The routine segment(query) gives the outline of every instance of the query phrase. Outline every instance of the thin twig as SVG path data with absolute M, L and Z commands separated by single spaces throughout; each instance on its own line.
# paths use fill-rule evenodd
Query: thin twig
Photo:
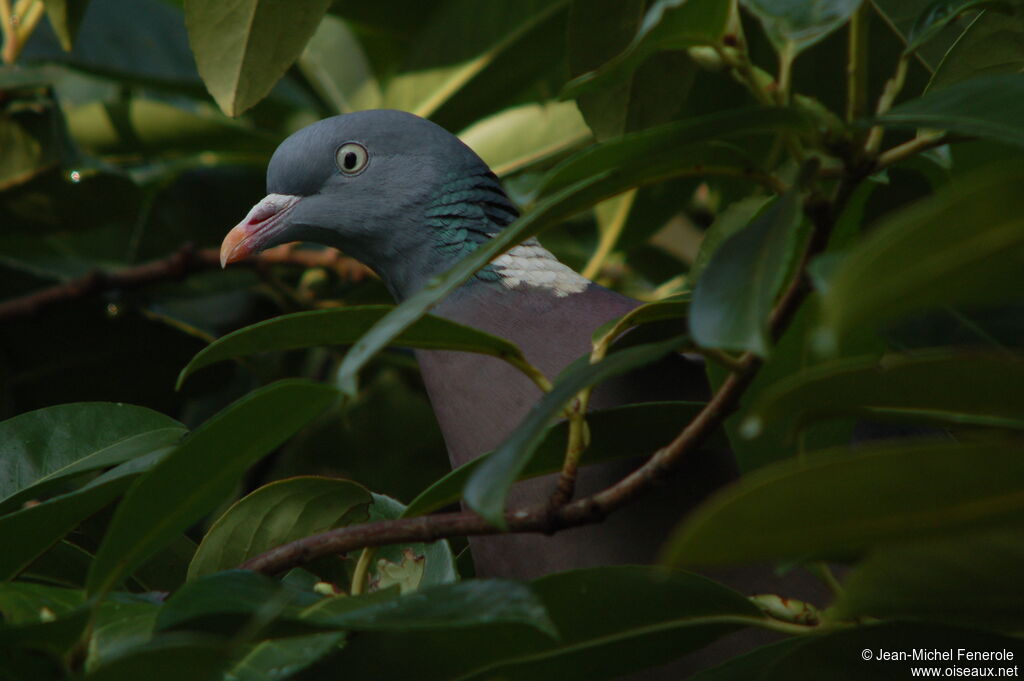
M 54 305 L 84 298 L 109 290 L 132 290 L 162 282 L 179 280 L 197 272 L 220 269 L 219 252 L 215 249 L 196 249 L 190 245 L 185 245 L 175 253 L 163 259 L 110 272 L 97 270 L 78 278 L 16 298 L 0 302 L 0 322 L 32 316 Z M 332 250 L 319 251 L 297 250 L 286 246 L 268 250 L 256 257 L 240 262 L 239 266 L 259 269 L 270 265 L 289 264 L 304 267 L 322 267 L 334 270 L 341 277 L 357 282 L 367 276 L 368 271 L 363 265 Z
M 904 85 L 909 64 L 909 59 L 908 55 L 902 55 L 898 61 L 895 73 L 887 82 L 877 104 L 876 116 L 880 116 L 889 111 L 898 96 Z M 865 151 L 869 157 L 877 154 L 882 142 L 884 131 L 884 126 L 875 126 L 871 129 L 865 144 Z
M 932 132 L 920 134 L 912 139 L 879 154 L 875 163 L 875 170 L 879 170 L 904 160 L 921 152 L 949 143 L 954 140 L 944 132 Z
M 866 109 L 867 91 L 867 56 L 869 12 L 868 6 L 864 3 L 851 17 L 848 34 L 847 69 L 847 97 L 846 118 L 847 122 L 852 122 L 862 117 Z

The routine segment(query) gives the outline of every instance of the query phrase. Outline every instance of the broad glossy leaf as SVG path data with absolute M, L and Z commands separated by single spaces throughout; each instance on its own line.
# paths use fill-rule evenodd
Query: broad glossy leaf
M 505 500 L 510 487 L 519 478 L 544 438 L 545 432 L 552 421 L 557 418 L 565 406 L 579 391 L 652 362 L 679 348 L 685 336 L 678 336 L 663 341 L 639 345 L 613 353 L 597 364 L 578 363 L 565 370 L 555 383 L 553 389 L 542 397 L 512 434 L 482 463 L 471 474 L 464 489 L 464 497 L 468 505 L 494 525 L 504 527 Z
M 97 402 L 65 404 L 25 413 L 0 423 L 0 510 L 7 511 L 20 505 L 23 501 L 44 495 L 55 484 L 81 474 L 112 466 L 171 443 L 185 432 L 184 426 L 167 416 L 146 408 L 130 405 Z
M 683 144 L 715 135 L 727 135 L 736 125 L 749 132 L 765 132 L 783 129 L 798 130 L 807 124 L 803 117 L 787 109 L 754 109 L 742 111 L 739 116 L 718 116 L 700 120 L 692 127 L 661 131 L 653 136 L 631 138 L 624 145 L 614 142 L 596 147 L 600 153 L 583 152 L 556 169 L 546 182 L 550 196 L 538 202 L 529 213 L 521 217 L 445 273 L 434 279 L 375 324 L 350 350 L 338 371 L 338 382 L 345 395 L 354 396 L 357 388 L 356 379 L 359 371 L 373 356 L 493 258 L 523 240 L 569 216 L 628 189 L 681 175 L 693 175 L 696 171 L 694 163 L 706 161 L 709 156 L 706 150 L 696 157 L 680 154 L 678 149 L 667 149 L 656 146 L 674 141 Z M 652 157 L 647 152 L 656 150 L 662 151 L 661 157 Z M 565 189 L 553 190 L 555 184 Z
M 425 26 L 419 26 L 412 37 L 414 43 L 399 72 L 389 80 L 384 92 L 383 106 L 409 111 L 424 117 L 431 117 L 476 78 L 498 78 L 489 68 L 516 46 L 528 43 L 525 39 L 550 25 L 567 5 L 567 0 L 494 0 L 482 5 L 473 1 L 458 0 L 444 5 L 429 17 Z M 531 57 L 525 51 L 514 58 L 525 61 Z
M 193 681 L 218 681 L 223 678 L 222 673 L 230 659 L 230 649 L 221 638 L 206 636 L 182 635 L 169 635 L 156 638 L 142 645 L 126 650 L 123 654 L 91 671 L 82 678 L 88 681 L 136 681 L 141 678 L 150 681 L 180 681 L 183 677 Z
M 24 624 L 48 621 L 54 617 L 68 615 L 84 604 L 85 596 L 81 590 L 63 588 L 18 582 L 0 583 L 0 613 L 5 624 Z
M 417 677 L 423 681 L 458 678 L 557 681 L 612 678 L 672 660 L 744 625 L 744 618 L 761 616 L 747 599 L 729 589 L 697 575 L 654 568 L 621 566 L 576 570 L 546 576 L 531 583 L 532 590 L 540 597 L 560 636 L 558 641 L 521 626 L 499 625 L 447 632 L 368 632 L 352 639 L 336 661 L 358 675 L 370 676 L 381 681 L 408 678 L 408 659 L 417 659 Z
M 371 501 L 370 493 L 360 485 L 348 480 L 307 476 L 276 481 L 260 488 L 235 503 L 214 523 L 204 537 L 189 567 L 189 580 L 222 570 L 238 567 L 248 559 L 282 544 L 334 528 L 366 520 L 366 507 Z
M 954 534 L 970 527 L 1020 522 L 1024 515 L 1024 462 L 1015 446 L 1006 444 L 906 444 L 810 453 L 802 460 L 792 460 L 759 469 L 717 494 L 681 523 L 664 549 L 664 562 L 675 565 L 723 564 L 859 550 L 889 542 Z
M 945 54 L 928 85 L 928 92 L 937 91 L 954 84 L 979 76 L 1000 73 L 1019 73 L 1024 67 L 1024 8 L 1009 14 L 987 10 L 978 15 Z
M 764 392 L 748 410 L 740 431 L 748 438 L 757 438 L 766 424 L 786 432 L 791 440 L 801 426 L 816 420 L 845 415 L 915 418 L 962 423 L 1001 424 L 1012 427 L 1024 427 L 1024 403 L 1019 388 L 1024 382 L 1024 364 L 1002 355 L 933 351 L 904 356 L 862 357 L 821 364 L 780 381 Z
M 772 199 L 768 196 L 752 196 L 731 203 L 722 210 L 704 233 L 697 256 L 686 276 L 691 289 L 700 278 L 714 253 L 728 238 L 748 225 L 765 207 Z
M 1004 666 L 1011 663 L 987 661 L 971 662 L 956 659 L 957 651 L 1018 651 L 1020 646 L 1018 639 L 965 627 L 901 622 L 884 622 L 867 626 L 856 626 L 815 635 L 794 637 L 759 648 L 690 677 L 690 681 L 859 681 L 904 681 L 915 676 L 911 670 L 918 667 L 920 677 L 925 677 L 924 669 L 956 669 L 966 677 L 985 675 L 987 667 Z M 910 658 L 916 650 L 926 654 L 936 651 L 953 653 L 952 661 L 917 659 Z M 879 650 L 894 654 L 906 653 L 908 660 L 878 659 Z M 869 660 L 861 656 L 871 654 Z
M 190 44 L 201 76 L 220 108 L 229 116 L 236 117 L 265 97 L 301 53 L 330 4 L 330 0 L 244 0 L 228 3 L 206 0 L 186 0 L 184 6 Z
M 171 448 L 165 448 L 124 463 L 98 477 L 79 489 L 5 515 L 0 520 L 0 535 L 6 538 L 5 550 L 0 553 L 0 579 L 11 579 L 78 525 L 122 495 L 138 475 L 153 465 L 169 452 Z
M 65 540 L 60 540 L 44 553 L 38 557 L 21 572 L 21 578 L 35 582 L 51 585 L 73 588 L 79 588 L 84 586 L 92 555 L 80 547 Z
M 1024 176 L 1019 167 L 1010 166 L 982 171 L 947 187 L 942 193 L 885 217 L 844 259 L 822 293 L 822 319 L 815 343 L 826 352 L 835 351 L 853 332 L 873 328 L 908 312 L 939 306 L 990 305 L 1018 297 L 1024 283 L 1024 269 L 1020 265 L 1024 239 L 1024 195 L 1020 190 Z
M 700 403 L 678 402 L 664 402 L 620 407 L 588 413 L 587 423 L 591 436 L 591 443 L 583 457 L 583 465 L 607 461 L 649 455 L 671 440 L 688 421 L 704 406 Z M 426 489 L 409 504 L 403 516 L 407 517 L 426 514 L 458 501 L 462 495 L 462 490 L 469 477 L 486 459 L 481 456 L 459 467 Z M 563 463 L 568 433 L 566 422 L 560 422 L 548 430 L 533 457 L 523 470 L 519 479 L 560 471 Z
M 134 568 L 229 495 L 238 478 L 251 464 L 276 447 L 327 407 L 337 396 L 331 387 L 305 381 L 286 379 L 250 393 L 210 419 L 135 484 L 120 503 L 90 571 L 88 586 L 91 594 L 107 592 Z
M 88 623 L 90 611 L 87 607 L 81 607 L 54 619 L 48 618 L 19 624 L 0 623 L 0 659 L 7 661 L 10 649 L 31 649 L 64 655 L 78 643 Z
M 916 20 L 907 35 L 907 41 L 906 54 L 912 53 L 936 35 L 946 26 L 963 13 L 968 11 L 989 8 L 1008 8 L 1011 4 L 1010 0 L 935 0 L 928 5 Z
M 160 603 L 147 599 L 146 595 L 137 596 L 121 593 L 117 593 L 99 606 L 89 642 L 88 653 L 85 663 L 85 671 L 89 672 L 124 654 L 131 649 L 145 645 L 152 638 L 153 626 L 161 607 Z
M 333 107 L 337 114 L 380 107 L 381 95 L 380 86 L 366 55 L 355 34 L 343 20 L 328 14 L 321 21 L 313 36 L 309 41 L 298 62 L 299 68 L 322 99 Z
M 427 544 L 418 542 L 382 547 L 376 550 L 375 556 L 376 560 L 370 571 L 371 586 L 380 581 L 381 560 L 398 566 L 411 555 L 414 560 L 424 560 L 422 572 L 416 585 L 406 585 L 420 588 L 451 583 L 458 580 L 455 557 L 448 540 L 440 540 Z M 384 495 L 373 493 L 373 502 L 369 509 L 371 522 L 406 517 L 406 506 L 400 502 Z
M 702 346 L 740 351 L 750 351 L 763 356 L 768 354 L 771 341 L 768 332 L 769 317 L 775 300 L 796 249 L 796 231 L 800 223 L 800 195 L 790 191 L 755 219 L 750 225 L 727 238 L 711 257 L 694 290 L 689 319 L 690 330 L 696 342 Z
M 972 623 L 980 626 L 1018 629 L 1024 619 L 1024 587 L 1016 576 L 1018 567 L 1024 560 L 1024 545 L 1021 541 L 1022 525 L 1005 528 L 926 539 L 876 548 L 850 572 L 844 581 L 843 593 L 827 616 L 839 619 L 852 619 L 866 616 L 894 619 L 923 618 L 962 624 Z
M 180 630 L 203 631 L 230 636 L 251 628 L 262 636 L 275 636 L 314 632 L 318 627 L 303 626 L 297 619 L 302 610 L 318 602 L 322 597 L 281 583 L 267 576 L 247 570 L 231 570 L 199 577 L 173 594 L 161 608 L 155 622 L 155 631 Z
M 723 150 L 699 146 L 712 140 L 787 132 L 796 132 L 807 129 L 808 122 L 800 113 L 789 109 L 755 107 L 732 110 L 672 123 L 633 133 L 589 147 L 558 165 L 547 174 L 543 182 L 543 193 L 550 193 L 608 170 L 627 176 L 635 173 L 642 177 L 663 173 L 670 175 L 672 171 L 694 166 L 710 165 L 722 157 Z M 735 154 L 732 159 L 742 170 L 743 164 Z M 636 186 L 642 183 L 637 183 L 624 186 Z
M 318 660 L 339 648 L 346 636 L 342 631 L 302 636 L 265 640 L 254 646 L 244 657 L 235 661 L 225 675 L 226 681 L 278 681 L 292 677 Z
M 666 49 L 682 49 L 693 46 L 717 44 L 726 29 L 732 4 L 727 0 L 656 0 L 647 11 L 635 35 L 624 51 L 596 70 L 583 74 L 570 82 L 562 93 L 562 97 L 575 97 L 602 85 L 616 85 L 630 78 L 643 61 L 656 51 Z
M 69 52 L 90 0 L 43 0 L 50 23 L 58 37 L 64 50 Z
M 760 20 L 768 36 L 779 52 L 785 49 L 793 49 L 795 54 L 820 41 L 844 24 L 860 5 L 863 0 L 740 0 L 741 4 Z
M 980 76 L 928 93 L 921 97 L 898 105 L 877 119 L 886 127 L 899 128 L 927 128 L 980 137 L 1020 147 L 1024 145 L 1024 74 L 1015 73 Z
M 549 102 L 544 104 L 529 104 L 511 108 L 476 122 L 459 134 L 460 139 L 477 153 L 497 175 L 504 176 L 517 172 L 571 149 L 590 139 L 591 133 L 575 104 L 571 102 Z
M 216 362 L 264 352 L 323 346 L 347 345 L 357 342 L 371 328 L 395 308 L 381 305 L 308 311 L 279 316 L 235 331 L 215 341 L 198 353 L 181 372 L 178 383 L 179 387 L 188 376 L 198 369 Z M 428 316 L 419 319 L 394 339 L 393 344 L 424 349 L 440 349 L 482 353 L 501 358 L 524 359 L 520 350 L 508 340 L 441 318 Z
M 420 631 L 456 629 L 496 624 L 517 624 L 526 625 L 554 638 L 558 635 L 542 603 L 527 585 L 505 580 L 490 579 L 467 581 L 436 586 L 359 607 L 347 599 L 329 599 L 307 609 L 302 619 L 325 626 L 364 631 Z

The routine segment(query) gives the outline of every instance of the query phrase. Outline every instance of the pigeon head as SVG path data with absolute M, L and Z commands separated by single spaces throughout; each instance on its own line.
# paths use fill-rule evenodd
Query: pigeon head
M 291 135 L 274 152 L 267 171 L 267 194 L 225 238 L 221 248 L 222 266 L 277 245 L 297 241 L 313 242 L 340 249 L 376 270 L 396 297 L 405 297 L 514 219 L 518 213 L 485 163 L 454 135 L 426 120 L 402 111 L 376 110 L 341 115 L 321 120 Z

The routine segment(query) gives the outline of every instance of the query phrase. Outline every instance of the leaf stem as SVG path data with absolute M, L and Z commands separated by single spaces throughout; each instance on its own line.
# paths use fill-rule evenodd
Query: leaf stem
M 878 155 L 874 167 L 879 170 L 904 160 L 926 150 L 948 143 L 951 138 L 944 132 L 926 132 L 918 134 L 915 138 L 894 147 Z
M 867 91 L 867 61 L 869 12 L 868 4 L 864 3 L 852 16 L 850 21 L 848 35 L 847 70 L 847 99 L 846 118 L 847 122 L 852 122 L 862 117 L 866 109 Z
M 889 111 L 904 85 L 909 63 L 909 56 L 904 54 L 899 59 L 894 75 L 887 82 L 877 104 L 876 116 L 880 116 Z M 865 152 L 870 156 L 876 155 L 881 145 L 884 132 L 884 126 L 877 125 L 872 127 L 865 145 Z
M 600 236 L 598 246 L 581 273 L 585 278 L 594 279 L 598 276 L 605 262 L 617 243 L 626 224 L 637 192 L 635 188 L 612 200 L 618 201 L 617 209 L 614 216 Z
M 12 63 L 14 59 L 13 55 L 17 50 L 17 44 L 16 29 L 14 25 L 14 15 L 10 0 L 0 0 L 0 27 L 4 41 L 2 59 L 4 63 Z
M 844 590 L 841 584 L 834 574 L 829 565 L 823 561 L 816 561 L 806 565 L 806 568 L 822 582 L 835 597 L 843 596 Z
M 363 549 L 357 562 L 354 570 L 350 587 L 350 594 L 354 596 L 363 593 L 365 584 L 369 573 L 369 568 L 373 558 L 376 553 L 376 547 L 367 547 Z
M 689 351 L 702 356 L 719 364 L 730 371 L 735 371 L 741 369 L 741 359 L 730 354 L 720 349 L 716 348 L 695 347 Z
M 536 367 L 530 363 L 525 358 L 503 354 L 501 358 L 527 376 L 542 392 L 547 393 L 551 391 L 553 386 L 550 380 Z

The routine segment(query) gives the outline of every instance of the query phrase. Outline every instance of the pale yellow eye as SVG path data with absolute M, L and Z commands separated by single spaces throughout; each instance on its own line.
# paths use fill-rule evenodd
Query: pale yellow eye
M 348 175 L 357 175 L 365 169 L 369 160 L 369 155 L 366 149 L 363 145 L 356 142 L 346 142 L 339 147 L 336 152 L 336 165 L 343 174 Z

